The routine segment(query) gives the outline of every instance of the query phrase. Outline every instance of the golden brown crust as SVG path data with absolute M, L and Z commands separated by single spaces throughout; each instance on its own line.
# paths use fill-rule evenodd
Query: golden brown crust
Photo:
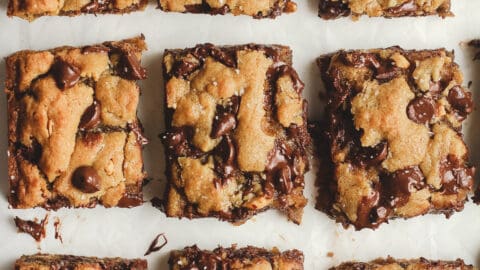
M 280 46 L 249 45 L 230 47 L 215 47 L 211 43 L 184 50 L 166 51 L 164 61 L 167 113 L 167 132 L 163 137 L 168 159 L 167 174 L 169 178 L 166 209 L 167 215 L 177 217 L 196 217 L 215 216 L 235 222 L 242 221 L 257 212 L 272 208 L 283 210 L 295 222 L 299 223 L 306 200 L 303 195 L 303 176 L 308 168 L 307 150 L 309 138 L 306 128 L 305 102 L 301 95 L 303 84 L 291 66 L 291 54 L 289 48 Z
M 170 255 L 169 262 L 171 270 L 192 269 L 199 269 L 212 270 L 216 269 L 261 270 L 303 270 L 303 253 L 298 250 L 292 250 L 281 252 L 275 248 L 271 251 L 264 249 L 250 246 L 243 248 L 237 248 L 233 246 L 230 248 L 224 248 L 220 247 L 212 251 L 205 250 L 201 250 L 196 246 L 191 246 L 182 250 L 172 251 Z
M 431 212 L 449 213 L 456 210 L 461 210 L 473 185 L 474 168 L 468 165 L 468 150 L 462 138 L 461 129 L 462 122 L 473 110 L 472 94 L 462 85 L 463 77 L 454 60 L 453 54 L 442 49 L 426 51 L 405 51 L 397 47 L 392 48 L 360 51 L 341 51 L 324 57 L 319 60 L 329 99 L 326 111 L 327 117 L 325 138 L 329 145 L 326 151 L 331 153 L 329 160 L 332 176 L 320 176 L 321 196 L 327 197 L 319 200 L 319 207 L 343 223 L 355 225 L 357 229 L 368 227 L 374 228 L 391 218 L 398 217 L 408 218 Z
M 377 259 L 373 261 L 367 263 L 361 262 L 349 262 L 343 263 L 335 267 L 330 268 L 330 270 L 405 270 L 434 270 L 475 270 L 476 268 L 471 265 L 465 264 L 463 260 L 459 259 L 452 261 L 442 261 L 428 260 L 424 258 L 410 260 L 398 259 L 399 260 L 389 257 L 386 259 Z
M 451 2 L 450 0 L 345 0 L 321 0 L 319 8 L 319 16 L 325 19 L 334 19 L 339 17 L 351 15 L 353 19 L 358 19 L 361 15 L 366 15 L 370 17 L 388 17 L 418 16 L 437 15 L 444 18 L 454 15 L 450 10 Z
M 22 51 L 14 54 L 7 58 L 7 73 L 6 88 L 9 116 L 9 170 L 11 190 L 9 198 L 11 205 L 16 208 L 30 208 L 38 206 L 49 208 L 56 208 L 61 206 L 88 207 L 100 202 L 106 206 L 118 205 L 123 197 L 136 195 L 141 204 L 141 184 L 145 176 L 141 154 L 142 134 L 136 114 L 139 92 L 135 80 L 145 75 L 139 64 L 141 53 L 147 48 L 141 36 L 133 39 L 80 48 L 64 47 L 46 51 Z M 88 169 L 82 173 L 77 173 L 78 169 L 86 166 L 94 170 Z M 92 182 L 85 184 L 83 176 L 87 175 Z M 132 74 L 137 74 L 137 78 L 132 78 Z M 80 179 L 76 184 L 74 179 Z
M 118 14 L 123 14 L 135 11 L 144 10 L 149 0 L 40 0 L 9 0 L 7 12 L 7 16 L 16 16 L 31 21 L 42 16 L 73 16 L 90 13 L 97 14 L 113 13 Z
M 131 259 L 131 260 L 119 258 L 102 258 L 66 255 L 35 254 L 37 255 L 23 256 L 16 261 L 15 266 L 15 270 L 49 270 L 64 269 L 87 270 L 112 270 L 116 269 L 131 270 L 147 270 L 147 261 L 140 259 Z
M 234 15 L 247 15 L 256 18 L 265 18 L 267 17 L 274 18 L 282 14 L 282 12 L 290 13 L 296 11 L 297 7 L 296 3 L 290 0 L 158 0 L 159 8 L 165 11 L 174 12 L 208 13 L 212 15 L 231 13 Z

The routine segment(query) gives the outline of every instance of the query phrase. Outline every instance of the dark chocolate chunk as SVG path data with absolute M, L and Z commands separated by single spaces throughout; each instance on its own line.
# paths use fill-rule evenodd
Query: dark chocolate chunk
M 419 124 L 423 124 L 427 123 L 431 120 L 435 113 L 435 108 L 433 102 L 430 98 L 424 97 L 417 97 L 410 101 L 410 102 L 407 108 L 407 112 L 406 112 L 409 119 Z
M 468 92 L 464 91 L 462 87 L 457 85 L 450 89 L 447 98 L 448 101 L 462 119 L 464 118 L 473 111 L 473 103 L 472 96 L 471 92 Z
M 101 121 L 101 104 L 94 100 L 93 104 L 88 107 L 83 114 L 80 121 L 79 128 L 82 129 L 88 130 L 93 129 L 98 126 L 98 125 Z
M 231 131 L 236 128 L 236 120 L 235 115 L 234 115 L 230 113 L 224 113 L 216 116 L 213 122 L 212 130 L 211 135 L 212 138 L 218 138 L 224 135 L 229 133 Z
M 213 151 L 221 158 L 221 161 L 217 161 L 215 165 L 215 170 L 221 177 L 222 175 L 222 180 L 221 184 L 224 184 L 224 180 L 230 176 L 235 171 L 236 163 L 235 165 L 236 150 L 235 145 L 233 139 L 229 136 L 225 136 L 219 144 Z
M 184 78 L 192 73 L 200 67 L 200 63 L 193 61 L 189 61 L 188 59 L 184 59 L 181 61 L 176 61 L 172 69 L 172 74 L 177 77 L 182 77 Z
M 424 176 L 422 172 L 417 166 L 413 166 L 405 169 L 399 170 L 389 175 L 385 175 L 381 177 L 381 186 L 383 199 L 387 207 L 399 207 L 404 205 L 408 202 L 411 193 L 424 188 L 425 184 L 424 180 Z
M 135 193 L 125 192 L 123 196 L 119 201 L 118 203 L 118 207 L 125 208 L 130 208 L 142 205 L 144 201 L 143 202 L 143 197 L 141 193 L 139 192 Z
M 139 60 L 138 59 L 133 53 L 128 52 L 126 53 L 122 53 L 118 64 L 118 69 L 117 71 L 121 77 L 122 77 L 129 80 L 137 80 L 146 79 L 147 77 L 145 68 L 142 67 Z
M 291 158 L 292 153 L 287 145 L 283 143 L 277 143 L 275 147 L 270 154 L 268 160 L 265 170 L 267 177 L 267 183 L 275 184 L 279 185 L 281 191 L 285 194 L 289 194 L 293 187 L 292 178 L 294 177 L 293 172 Z
M 33 137 L 31 144 L 31 146 L 20 145 L 19 148 L 20 155 L 26 160 L 27 160 L 33 163 L 38 163 L 42 155 L 43 149 L 41 144 L 34 138 Z
M 475 172 L 475 168 L 471 167 L 461 164 L 459 159 L 452 155 L 448 155 L 446 159 L 441 163 L 440 171 L 440 175 L 442 182 L 442 189 L 445 194 L 457 194 L 458 189 L 465 189 L 470 190 L 473 186 L 473 177 Z
M 26 233 L 30 235 L 38 242 L 40 242 L 46 236 L 46 232 L 45 227 L 48 222 L 48 215 L 49 217 L 48 213 L 40 223 L 34 221 L 19 219 L 21 218 L 17 217 L 14 218 L 15 224 L 19 231 L 20 232 Z
M 189 143 L 190 139 L 188 139 L 192 137 L 192 130 L 188 127 L 172 127 L 170 130 L 163 134 L 162 139 L 168 151 L 177 156 L 185 156 L 194 157 L 198 156 L 202 153 Z
M 52 75 L 54 78 L 59 89 L 64 90 L 72 87 L 76 85 L 80 78 L 80 69 L 77 67 L 67 62 L 60 58 L 57 58 L 51 69 Z
M 382 60 L 380 66 L 376 68 L 376 71 L 375 78 L 380 81 L 383 82 L 389 81 L 398 76 L 402 73 L 400 68 L 396 66 L 394 62 L 390 60 Z
M 384 141 L 378 144 L 373 147 L 362 147 L 357 151 L 352 151 L 353 155 L 352 157 L 353 163 L 357 165 L 362 167 L 371 166 L 375 166 L 379 165 L 382 161 L 386 159 L 388 154 L 388 143 Z
M 100 190 L 101 184 L 101 177 L 93 167 L 89 166 L 82 166 L 77 168 L 72 175 L 72 185 L 79 190 L 85 193 L 94 193 Z
M 360 52 L 356 53 L 340 54 L 340 56 L 344 61 L 345 64 L 352 66 L 356 68 L 366 67 L 378 69 L 381 65 L 377 55 L 373 53 L 363 53 Z
M 344 1 L 338 1 L 327 0 L 323 1 L 320 1 L 319 12 L 319 16 L 324 19 L 335 19 L 340 17 L 344 17 L 350 15 L 351 12 L 348 3 L 342 2 Z

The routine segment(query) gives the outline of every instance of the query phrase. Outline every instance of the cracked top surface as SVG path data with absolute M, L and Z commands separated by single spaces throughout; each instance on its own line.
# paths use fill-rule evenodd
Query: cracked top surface
M 289 48 L 281 46 L 248 45 L 229 47 L 217 47 L 208 43 L 191 49 L 179 50 L 167 50 L 164 57 L 164 63 L 167 112 L 167 132 L 163 135 L 168 161 L 167 174 L 170 182 L 167 189 L 167 215 L 182 217 L 216 216 L 231 221 L 242 221 L 257 212 L 272 208 L 281 209 L 295 222 L 299 224 L 306 201 L 303 195 L 304 180 L 303 176 L 308 168 L 307 149 L 310 139 L 306 127 L 306 102 L 302 97 L 303 84 L 291 66 L 291 53 Z
M 443 17 L 453 16 L 450 10 L 450 0 L 320 0 L 319 11 L 319 16 L 325 19 L 333 19 L 350 15 L 355 19 L 363 15 L 366 15 L 370 17 L 393 17 L 437 15 Z
M 452 261 L 442 261 L 428 260 L 424 258 L 417 259 L 411 260 L 396 259 L 389 257 L 386 259 L 378 259 L 367 263 L 361 262 L 349 262 L 343 263 L 335 267 L 330 268 L 330 270 L 404 270 L 402 269 L 411 270 L 428 270 L 432 269 L 443 270 L 473 270 L 477 269 L 474 266 L 465 264 L 463 260 L 459 259 Z
M 295 12 L 297 8 L 296 3 L 290 0 L 158 0 L 159 6 L 164 11 L 196 13 L 208 13 L 212 15 L 231 13 L 235 15 L 248 15 L 257 18 L 263 18 L 267 17 L 274 18 L 280 15 L 284 12 L 288 13 Z
M 64 206 L 85 207 L 94 206 L 98 201 L 106 206 L 132 206 L 142 203 L 141 184 L 144 178 L 141 146 L 145 141 L 136 113 L 140 90 L 136 84 L 136 80 L 145 78 L 145 71 L 140 65 L 141 52 L 147 49 L 142 36 L 133 39 L 79 48 L 65 47 L 44 51 L 22 51 L 14 54 L 7 58 L 7 70 L 6 91 L 8 100 L 9 122 L 9 172 L 11 189 L 10 200 L 11 205 L 16 208 L 29 208 L 38 206 L 53 208 Z
M 328 96 L 326 133 L 333 170 L 331 177 L 323 176 L 321 180 L 322 200 L 319 207 L 346 224 L 353 224 L 358 229 L 368 227 L 373 228 L 393 217 L 407 218 L 431 212 L 450 213 L 455 210 L 461 210 L 473 185 L 474 168 L 468 165 L 468 151 L 461 134 L 462 121 L 473 111 L 472 94 L 462 86 L 463 77 L 453 58 L 453 54 L 442 49 L 426 51 L 405 51 L 397 47 L 385 49 L 358 51 L 342 51 L 322 57 L 319 61 Z
M 201 250 L 196 246 L 192 246 L 184 249 L 171 252 L 169 260 L 170 270 L 197 269 L 211 270 L 222 269 L 249 270 L 303 270 L 303 253 L 298 250 L 293 250 L 282 252 L 275 248 L 271 251 L 265 249 L 253 247 L 237 248 L 234 246 L 230 248 L 224 248 L 220 247 L 212 251 L 205 250 Z
M 147 260 L 135 259 L 130 260 L 118 258 L 101 258 L 65 255 L 35 254 L 37 255 L 23 256 L 15 262 L 15 270 L 53 270 L 60 269 L 83 270 L 112 270 L 116 269 L 129 270 L 147 270 Z
M 121 14 L 144 9 L 148 3 L 148 0 L 41 0 L 9 0 L 8 8 L 7 12 L 8 16 L 16 16 L 31 21 L 42 16 L 56 16 L 54 15 L 71 16 L 89 13 L 97 14 L 108 13 L 119 13 Z

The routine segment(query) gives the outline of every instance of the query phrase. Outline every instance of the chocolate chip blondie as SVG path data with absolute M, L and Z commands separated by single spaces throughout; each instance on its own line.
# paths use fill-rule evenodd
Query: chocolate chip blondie
M 444 18 L 453 15 L 450 10 L 451 0 L 384 0 L 320 0 L 319 11 L 319 16 L 324 19 L 335 19 L 340 17 L 351 16 L 355 19 L 363 15 L 367 15 L 370 17 L 385 17 L 389 18 L 393 17 L 437 15 Z
M 167 130 L 163 137 L 167 160 L 166 214 L 171 217 L 216 217 L 233 222 L 242 222 L 258 212 L 273 208 L 280 210 L 296 223 L 300 223 L 304 207 L 307 201 L 303 195 L 305 173 L 309 168 L 307 155 L 310 142 L 306 117 L 307 103 L 301 96 L 304 85 L 293 68 L 291 51 L 288 47 L 276 45 L 268 46 L 251 44 L 242 46 L 218 47 L 211 44 L 203 44 L 186 50 L 166 50 L 163 61 L 166 97 L 166 116 Z
M 424 258 L 417 259 L 413 260 L 397 260 L 393 258 L 389 257 L 386 259 L 378 259 L 367 263 L 361 262 L 349 262 L 343 263 L 335 267 L 330 268 L 330 270 L 365 270 L 396 269 L 400 270 L 404 269 L 415 270 L 426 270 L 430 269 L 443 270 L 472 270 L 476 269 L 474 266 L 465 264 L 463 260 L 459 259 L 452 261 L 438 261 L 428 260 Z
M 136 113 L 140 91 L 135 81 L 146 78 L 146 71 L 140 64 L 141 53 L 147 49 L 143 36 L 131 39 L 78 48 L 64 47 L 42 51 L 20 51 L 6 58 L 7 71 L 6 88 L 8 103 L 8 169 L 10 185 L 9 203 L 15 208 L 25 208 L 40 207 L 55 209 L 62 207 L 94 207 L 98 202 L 107 207 L 117 206 L 124 207 L 137 206 L 143 202 L 142 185 L 145 174 L 143 169 L 142 146 L 146 141 L 142 134 L 142 128 Z
M 41 16 L 76 16 L 82 14 L 123 14 L 137 11 L 144 10 L 148 4 L 148 0 L 45 0 L 41 1 L 35 0 L 9 0 L 8 4 L 7 13 L 8 16 L 16 16 L 27 20 L 32 21 Z
M 473 110 L 472 93 L 462 86 L 463 76 L 454 60 L 454 54 L 444 49 L 415 51 L 392 47 L 385 49 L 342 51 L 321 57 L 318 61 L 328 96 L 323 142 L 327 142 L 322 163 L 324 169 L 319 177 L 320 194 L 317 207 L 344 224 L 353 224 L 357 229 L 374 228 L 394 217 L 408 218 L 432 212 L 449 214 L 462 209 L 473 184 L 474 168 L 469 165 L 468 150 L 462 138 L 462 123 Z
M 59 269 L 94 270 L 115 270 L 119 269 L 126 270 L 147 270 L 147 261 L 140 259 L 130 259 L 132 260 L 117 258 L 101 258 L 65 255 L 36 254 L 38 255 L 23 256 L 15 262 L 15 270 L 55 270 Z
M 163 11 L 189 13 L 205 13 L 213 15 L 224 14 L 230 13 L 234 15 L 247 15 L 258 19 L 261 18 L 274 18 L 280 15 L 284 12 L 287 13 L 291 13 L 296 11 L 297 7 L 296 3 L 290 0 L 272 0 L 268 1 L 248 0 L 206 0 L 158 0 L 158 5 Z
M 268 270 L 272 269 L 283 270 L 303 270 L 303 262 L 304 258 L 302 252 L 298 250 L 293 250 L 282 252 L 275 248 L 271 251 L 264 249 L 250 246 L 238 249 L 234 246 L 230 248 L 224 248 L 220 247 L 212 251 L 205 250 L 201 250 L 196 246 L 192 246 L 184 249 L 171 252 L 169 263 L 171 270 L 194 269 L 212 270 L 221 269 L 245 269 Z

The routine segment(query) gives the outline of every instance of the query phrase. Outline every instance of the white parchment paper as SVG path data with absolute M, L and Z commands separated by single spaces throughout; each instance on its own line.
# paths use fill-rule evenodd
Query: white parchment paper
M 218 44 L 277 43 L 292 46 L 294 53 L 294 65 L 306 85 L 304 95 L 309 101 L 309 117 L 318 120 L 321 110 L 318 93 L 322 88 L 317 67 L 314 61 L 319 55 L 341 49 L 370 48 L 397 45 L 410 49 L 446 47 L 455 50 L 457 59 L 465 75 L 465 81 L 473 80 L 472 89 L 478 107 L 480 84 L 480 63 L 472 63 L 473 51 L 460 46 L 460 42 L 480 37 L 480 0 L 452 0 L 455 17 L 442 20 L 436 17 L 391 19 L 362 19 L 356 22 L 346 19 L 323 21 L 317 17 L 317 0 L 298 0 L 299 10 L 295 14 L 281 16 L 275 20 L 256 20 L 246 17 L 170 14 L 159 11 L 152 2 L 146 11 L 124 16 L 106 15 L 96 17 L 92 15 L 72 18 L 58 17 L 45 17 L 31 23 L 15 18 L 6 18 L 6 0 L 0 0 L 0 82 L 3 88 L 5 70 L 3 58 L 21 49 L 46 49 L 64 45 L 76 46 L 126 38 L 143 33 L 150 48 L 142 61 L 148 72 L 148 79 L 141 82 L 142 92 L 139 114 L 151 142 L 144 151 L 147 172 L 153 180 L 145 189 L 146 199 L 161 195 L 164 182 L 163 149 L 157 135 L 163 131 L 163 97 L 161 59 L 164 49 L 191 47 L 198 43 L 209 42 Z M 95 256 L 142 257 L 152 239 L 159 233 L 165 233 L 169 241 L 164 249 L 147 257 L 151 269 L 167 269 L 168 251 L 197 243 L 202 248 L 215 248 L 218 244 L 226 246 L 237 243 L 241 246 L 250 244 L 269 248 L 276 246 L 282 249 L 298 248 L 305 252 L 305 269 L 326 269 L 345 260 L 368 260 L 389 255 L 405 258 L 424 257 L 435 259 L 454 259 L 461 256 L 469 263 L 480 264 L 480 207 L 468 202 L 464 211 L 454 215 L 448 220 L 439 215 L 429 215 L 408 220 L 396 220 L 382 226 L 375 231 L 367 230 L 357 232 L 352 229 L 345 230 L 322 213 L 314 209 L 315 197 L 314 178 L 316 167 L 307 175 L 305 196 L 309 199 L 301 226 L 288 222 L 285 217 L 273 211 L 260 214 L 242 226 L 236 226 L 213 219 L 188 220 L 168 219 L 149 203 L 134 209 L 66 209 L 51 213 L 47 238 L 39 245 L 27 234 L 17 234 L 12 218 L 17 215 L 23 218 L 43 217 L 46 212 L 42 209 L 26 210 L 7 209 L 8 179 L 6 169 L 7 122 L 5 97 L 0 97 L 0 269 L 11 269 L 16 258 L 24 254 L 43 252 Z M 465 131 L 474 164 L 480 166 L 479 112 L 475 111 L 466 122 Z M 60 217 L 62 224 L 63 244 L 54 238 L 53 217 Z M 326 256 L 333 251 L 333 257 Z

